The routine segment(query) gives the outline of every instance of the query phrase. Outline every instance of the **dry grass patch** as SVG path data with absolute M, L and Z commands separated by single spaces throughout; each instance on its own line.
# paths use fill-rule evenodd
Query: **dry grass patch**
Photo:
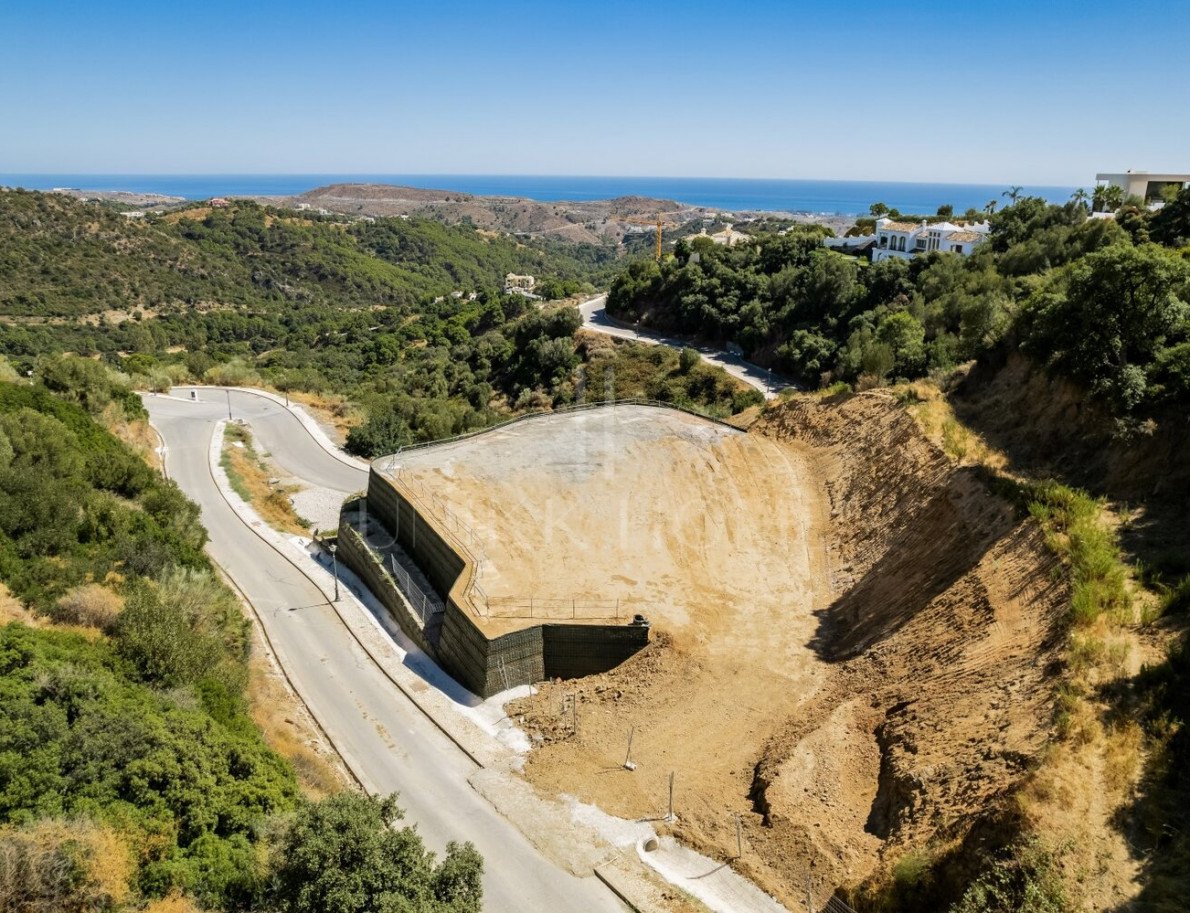
M 31 611 L 17 598 L 12 594 L 4 583 L 0 582 L 0 625 L 16 622 L 32 627 L 41 627 L 46 624 L 45 620 Z
M 164 898 L 149 902 L 143 909 L 143 913 L 202 913 L 201 909 L 194 902 L 180 894 L 174 893 Z
M 126 417 L 121 406 L 112 402 L 103 411 L 99 417 L 100 422 L 106 429 L 136 452 L 154 469 L 161 469 L 161 459 L 158 451 L 159 441 L 157 434 L 145 418 L 130 420 Z
M 64 821 L 45 819 L 23 827 L 0 829 L 0 910 L 10 913 L 83 913 L 116 908 L 130 897 L 129 882 L 133 872 L 133 856 L 120 835 L 112 829 L 84 821 Z
M 268 745 L 292 764 L 305 793 L 315 800 L 350 787 L 350 778 L 328 746 L 324 745 L 321 733 L 276 666 L 265 659 L 265 645 L 257 630 L 250 668 L 247 694 L 250 715 L 263 734 Z
M 892 387 L 891 392 L 906 405 L 907 412 L 914 418 L 926 436 L 960 464 L 979 464 L 998 472 L 1007 469 L 1008 461 L 1006 455 L 989 446 L 980 435 L 959 421 L 942 391 L 934 384 L 926 380 Z
M 342 444 L 350 430 L 363 422 L 364 416 L 358 407 L 344 396 L 336 394 L 290 391 L 288 395 L 293 402 L 299 403 L 312 412 L 322 425 L 329 427 L 334 431 L 338 443 Z
M 228 424 L 225 429 L 221 463 L 235 492 L 253 507 L 264 520 L 279 531 L 301 535 L 309 530 L 309 524 L 294 511 L 290 496 L 300 489 L 296 486 L 272 482 L 271 467 L 255 450 L 249 430 L 242 425 Z
M 59 599 L 55 607 L 54 614 L 56 620 L 66 624 L 97 628 L 104 631 L 110 631 L 123 608 L 123 599 L 111 589 L 98 583 L 88 583 L 71 589 Z
M 214 210 L 208 206 L 206 207 L 195 207 L 166 214 L 162 217 L 162 221 L 172 224 L 176 224 L 183 219 L 197 221 L 205 220 Z

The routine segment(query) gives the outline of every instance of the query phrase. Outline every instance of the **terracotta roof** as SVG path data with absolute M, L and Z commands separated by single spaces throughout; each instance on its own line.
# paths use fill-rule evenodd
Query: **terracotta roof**
M 965 231 L 957 231 L 949 234 L 946 239 L 947 241 L 972 243 L 980 241 L 984 239 L 985 235 L 979 232 Z
M 901 222 L 891 221 L 881 227 L 885 230 L 904 232 L 909 232 L 917 230 L 921 227 L 918 223 Z

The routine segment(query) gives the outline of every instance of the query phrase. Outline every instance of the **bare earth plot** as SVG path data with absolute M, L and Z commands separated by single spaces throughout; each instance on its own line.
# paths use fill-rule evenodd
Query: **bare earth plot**
M 887 399 L 859 396 L 834 404 L 805 398 L 772 408 L 746 433 L 667 409 L 620 407 L 536 418 L 464 441 L 397 456 L 404 478 L 432 491 L 470 527 L 483 552 L 481 584 L 491 601 L 608 603 L 650 618 L 655 636 L 651 646 L 607 674 L 545 685 L 507 709 L 535 743 L 523 772 L 544 793 L 568 793 L 620 817 L 657 819 L 666 812 L 669 776 L 675 773 L 675 833 L 701 851 L 726 859 L 793 910 L 802 902 L 806 875 L 813 874 L 826 889 L 857 882 L 929 840 L 956 840 L 1022 778 L 1045 742 L 1052 710 L 1054 635 L 1066 594 L 1038 531 L 927 440 L 904 410 Z M 502 618 L 485 621 L 493 634 L 536 620 Z M 622 767 L 631 728 L 635 771 Z M 745 852 L 737 860 L 736 819 Z M 578 733 L 567 700 L 577 703 Z
M 616 606 L 624 620 L 640 612 L 680 647 L 749 662 L 763 658 L 808 659 L 815 585 L 824 582 L 824 544 L 810 533 L 821 504 L 796 453 L 776 442 L 671 410 L 633 405 L 537 418 L 461 442 L 399 455 L 404 477 L 434 492 L 475 531 L 484 554 L 480 583 L 493 604 L 551 605 L 559 620 L 570 617 L 567 604 Z

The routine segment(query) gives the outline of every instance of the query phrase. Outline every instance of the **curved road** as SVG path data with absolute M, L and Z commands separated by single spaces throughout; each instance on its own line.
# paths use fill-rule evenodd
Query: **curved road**
M 667 337 L 620 323 L 609 316 L 606 311 L 606 295 L 601 295 L 580 304 L 579 308 L 584 328 L 619 338 L 632 340 L 650 344 L 667 345 L 674 348 L 692 348 L 699 352 L 704 360 L 724 369 L 727 373 L 762 392 L 767 399 L 774 399 L 781 390 L 789 387 L 790 383 L 771 371 L 756 365 L 739 356 L 705 345 L 699 344 L 677 337 Z
M 296 684 L 317 719 L 372 792 L 400 792 L 400 803 L 432 849 L 441 852 L 449 840 L 471 841 L 485 858 L 485 909 L 502 913 L 577 911 L 621 911 L 625 909 L 595 877 L 577 878 L 553 864 L 468 784 L 477 767 L 390 682 L 349 633 L 321 591 L 242 522 L 220 495 L 210 471 L 209 450 L 216 423 L 228 417 L 228 396 L 222 389 L 198 388 L 198 401 L 190 401 L 191 388 L 179 388 L 176 397 L 144 396 L 151 419 L 163 438 L 170 475 L 199 506 L 210 537 L 208 552 L 253 602 L 283 667 Z M 230 391 L 232 415 L 249 421 L 258 439 L 285 470 L 316 485 L 350 493 L 366 486 L 366 472 L 333 457 L 315 441 L 297 418 L 281 405 L 256 394 Z

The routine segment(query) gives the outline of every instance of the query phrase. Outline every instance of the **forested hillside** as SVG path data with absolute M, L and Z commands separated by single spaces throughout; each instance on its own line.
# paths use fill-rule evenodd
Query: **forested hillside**
M 907 261 L 891 258 L 874 264 L 821 248 L 822 228 L 794 228 L 786 234 L 761 236 L 757 243 L 726 248 L 699 240 L 679 243 L 673 257 L 662 262 L 636 261 L 612 286 L 607 308 L 619 317 L 671 331 L 740 344 L 748 356 L 779 369 L 810 388 L 841 382 L 866 386 L 942 373 L 1002 345 L 1018 350 L 1081 385 L 1123 417 L 1186 402 L 1190 394 L 1190 231 L 1187 227 L 1190 191 L 1153 216 L 1137 206 L 1121 210 L 1118 220 L 1092 219 L 1085 204 L 1048 205 L 1039 198 L 1024 198 L 991 216 L 991 240 L 968 257 L 937 253 Z
M 357 892 L 385 891 L 408 902 L 401 909 L 440 913 L 478 910 L 480 861 L 469 847 L 454 848 L 440 864 L 427 858 L 418 836 L 389 829 L 397 814 L 392 803 L 338 795 L 313 804 L 302 798 L 291 765 L 267 746 L 247 710 L 249 627 L 239 602 L 217 577 L 202 549 L 206 537 L 195 506 L 96 420 L 134 421 L 144 414 L 138 397 L 96 362 L 68 359 L 51 363 L 34 382 L 0 379 L 0 696 L 0 909 L 20 913 L 140 910 L 155 899 L 173 897 L 161 910 L 335 910 L 333 892 L 358 881 Z
M 916 848 L 849 894 L 865 913 L 947 910 L 951 913 L 1039 913 L 1104 908 L 1104 895 L 1130 898 L 1128 910 L 1183 910 L 1190 881 L 1188 821 L 1190 594 L 1190 189 L 1156 212 L 1120 199 L 1112 219 L 1094 218 L 1079 198 L 1063 206 L 1025 197 L 991 216 L 991 238 L 969 257 L 939 253 L 872 263 L 822 248 L 822 229 L 797 228 L 726 249 L 701 240 L 677 243 L 672 259 L 634 262 L 613 284 L 607 307 L 615 316 L 665 330 L 740 345 L 747 356 L 784 371 L 808 388 L 836 393 L 882 387 L 902 402 L 947 453 L 1032 513 L 1069 578 L 1071 595 L 1049 746 L 1020 790 L 1004 803 L 990 806 L 947 838 Z
M 182 309 L 320 303 L 340 308 L 368 308 L 380 305 L 413 306 L 427 296 L 499 288 L 506 272 L 530 273 L 542 278 L 584 281 L 608 276 L 616 253 L 612 246 L 522 243 L 500 235 L 484 236 L 465 226 L 448 226 L 422 218 L 348 222 L 344 218 L 270 209 L 243 201 L 227 209 L 194 208 L 132 221 L 105 207 L 85 204 L 61 195 L 6 190 L 0 197 L 0 315 L 62 317 L 137 309 L 156 312 Z
M 268 384 L 282 390 L 336 397 L 367 417 L 348 443 L 364 456 L 483 426 L 516 411 L 572 401 L 587 386 L 603 395 L 610 368 L 618 395 L 666 399 L 726 415 L 760 399 L 718 370 L 702 365 L 679 366 L 676 358 L 638 346 L 589 346 L 577 337 L 578 315 L 574 309 L 545 306 L 498 290 L 507 271 L 530 272 L 553 294 L 569 294 L 608 278 L 617 267 L 614 247 L 554 243 L 529 245 L 425 220 L 393 218 L 349 223 L 239 203 L 223 210 L 197 208 L 140 223 L 93 205 L 47 194 L 0 191 L 0 351 L 21 371 L 33 370 L 44 357 L 64 351 L 99 357 L 144 387 L 162 389 L 181 381 Z

